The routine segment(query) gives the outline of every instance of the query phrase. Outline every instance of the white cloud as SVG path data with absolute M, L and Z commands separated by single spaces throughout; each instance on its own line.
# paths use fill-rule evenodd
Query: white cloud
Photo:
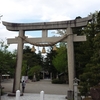
M 24 19 L 31 20 L 31 21 L 35 19 L 37 19 L 45 21 L 54 19 L 55 18 L 56 20 L 55 15 L 57 16 L 63 16 L 66 18 L 74 18 L 79 15 L 82 16 L 87 16 L 87 14 L 91 13 L 89 12 L 94 12 L 95 10 L 99 10 L 99 6 L 100 2 L 99 0 L 92 1 L 88 0 L 79 0 L 81 1 L 77 0 L 54 0 L 53 2 L 49 0 L 50 1 L 46 0 L 8 0 L 10 1 L 6 0 L 2 0 L 0 3 L 0 13 L 4 15 L 3 18 L 5 20 L 10 21 L 14 21 L 18 22 Z M 62 19 L 64 17 L 62 17 L 61 18 L 60 20 L 64 20 Z M 54 15 L 54 18 L 53 17 Z

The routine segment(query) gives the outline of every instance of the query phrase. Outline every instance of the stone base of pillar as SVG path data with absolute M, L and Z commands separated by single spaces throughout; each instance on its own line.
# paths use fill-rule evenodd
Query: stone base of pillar
M 67 93 L 67 99 L 69 100 L 73 100 L 74 96 L 74 92 L 72 90 L 68 90 Z
M 16 93 L 8 93 L 8 96 L 16 96 Z M 20 92 L 20 96 L 23 96 L 25 94 L 21 93 Z

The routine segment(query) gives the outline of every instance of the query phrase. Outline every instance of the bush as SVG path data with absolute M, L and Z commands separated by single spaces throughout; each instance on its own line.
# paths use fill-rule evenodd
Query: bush
M 94 100 L 92 98 L 88 97 L 87 97 L 82 100 Z
M 63 80 L 57 79 L 53 79 L 52 82 L 54 84 L 60 84 L 67 83 Z
M 3 92 L 4 87 L 2 87 L 1 89 L 0 87 L 0 92 L 1 96 L 6 93 Z

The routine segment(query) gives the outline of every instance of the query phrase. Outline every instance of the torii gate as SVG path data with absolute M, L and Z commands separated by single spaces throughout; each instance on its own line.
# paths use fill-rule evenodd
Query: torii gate
M 17 63 L 16 67 L 15 84 L 14 91 L 19 90 L 20 90 L 20 79 L 21 73 L 22 61 L 23 49 L 23 45 L 25 42 L 26 44 L 28 40 L 29 41 L 32 43 L 52 43 L 60 40 L 63 37 L 47 37 L 47 30 L 62 29 L 67 29 L 67 32 L 66 32 L 68 36 L 66 36 L 68 37 L 62 40 L 66 42 L 67 42 L 67 46 L 68 62 L 68 66 L 69 82 L 69 90 L 72 90 L 73 92 L 73 87 L 74 71 L 74 51 L 73 42 L 86 41 L 86 36 L 78 36 L 74 34 L 73 36 L 72 28 L 79 27 L 81 27 L 86 26 L 88 21 L 91 20 L 91 16 L 87 17 L 73 20 L 65 21 L 49 22 L 33 23 L 12 23 L 3 21 L 2 23 L 4 24 L 9 31 L 19 31 L 19 36 L 16 38 L 12 38 L 7 40 L 8 45 L 9 44 L 13 44 L 17 43 L 18 44 L 17 55 Z M 31 38 L 25 37 L 25 31 L 33 31 L 36 30 L 42 30 L 42 38 Z M 26 39 L 27 41 L 25 41 Z

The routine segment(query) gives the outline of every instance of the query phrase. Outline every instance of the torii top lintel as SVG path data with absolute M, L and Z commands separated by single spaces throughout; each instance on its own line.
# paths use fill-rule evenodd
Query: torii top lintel
M 37 30 L 46 30 L 61 29 L 66 29 L 68 27 L 82 27 L 87 25 L 87 22 L 91 20 L 92 18 L 92 16 L 90 16 L 88 17 L 75 19 L 75 20 L 62 21 L 52 22 L 47 22 L 33 23 L 12 23 L 3 21 L 3 23 L 2 21 L 3 25 L 5 25 L 8 30 L 13 31 L 17 31 L 22 30 L 26 31 Z

